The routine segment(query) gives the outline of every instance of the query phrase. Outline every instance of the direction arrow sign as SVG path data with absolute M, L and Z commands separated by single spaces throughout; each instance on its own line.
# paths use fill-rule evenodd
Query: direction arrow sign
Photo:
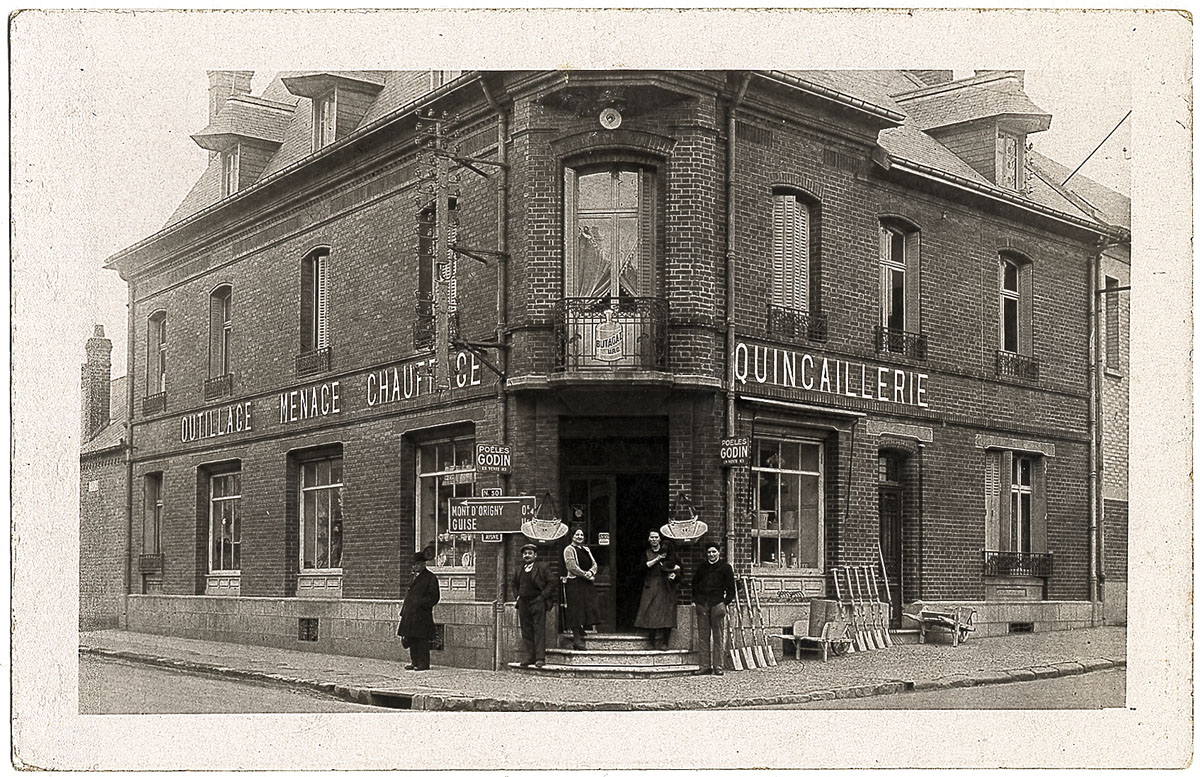
M 532 518 L 536 509 L 536 501 L 534 496 L 510 496 L 506 497 L 479 497 L 449 498 L 449 524 L 448 529 L 450 533 L 519 533 L 522 521 Z

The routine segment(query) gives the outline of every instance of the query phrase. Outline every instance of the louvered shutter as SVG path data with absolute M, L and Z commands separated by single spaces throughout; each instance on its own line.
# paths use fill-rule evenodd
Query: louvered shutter
M 795 228 L 794 247 L 796 270 L 795 307 L 804 312 L 809 311 L 809 300 L 810 228 L 810 212 L 806 205 L 791 197 L 795 212 Z
M 639 200 L 639 227 L 640 283 L 639 296 L 653 297 L 657 295 L 656 236 L 655 220 L 657 187 L 654 172 L 647 170 L 641 170 L 639 176 L 640 195 Z
M 1003 451 L 998 454 L 999 465 L 999 550 L 1003 551 L 1020 550 L 1012 547 L 1012 477 L 1013 455 L 1012 451 Z
M 1035 457 L 1032 464 L 1032 497 L 1031 501 L 1032 513 L 1030 520 L 1030 550 L 1034 553 L 1047 553 L 1047 507 L 1046 492 L 1047 470 L 1045 457 Z
M 985 550 L 997 550 L 1000 546 L 999 542 L 1000 530 L 1000 468 L 1001 462 L 999 452 L 987 451 L 985 455 Z
M 904 238 L 905 248 L 905 303 L 906 329 L 911 332 L 919 333 L 921 329 L 920 273 L 921 267 L 920 232 L 913 231 L 905 234 Z
M 579 296 L 580 292 L 577 286 L 578 269 L 577 265 L 578 229 L 576 216 L 578 197 L 576 171 L 567 167 L 564 171 L 564 233 L 563 237 L 564 251 L 564 296 Z
M 771 294 L 772 302 L 778 305 L 786 305 L 786 244 L 785 233 L 787 220 L 786 215 L 786 196 L 777 195 L 773 197 L 772 210 L 772 287 Z
M 316 321 L 314 347 L 318 349 L 326 347 L 328 332 L 327 324 L 328 316 L 328 285 L 327 267 L 329 258 L 326 254 L 315 256 L 314 261 L 314 279 L 316 295 L 314 300 Z

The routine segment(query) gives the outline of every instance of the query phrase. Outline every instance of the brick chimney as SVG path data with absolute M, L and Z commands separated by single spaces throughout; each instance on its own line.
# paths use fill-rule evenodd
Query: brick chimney
M 111 361 L 112 343 L 110 339 L 106 338 L 103 326 L 96 324 L 92 338 L 88 338 L 85 348 L 87 360 L 82 366 L 82 410 L 81 414 L 82 440 L 85 442 L 110 423 L 111 379 Z
M 251 82 L 254 71 L 207 71 L 209 82 L 209 123 L 214 119 L 229 97 L 242 94 L 249 94 L 251 90 Z

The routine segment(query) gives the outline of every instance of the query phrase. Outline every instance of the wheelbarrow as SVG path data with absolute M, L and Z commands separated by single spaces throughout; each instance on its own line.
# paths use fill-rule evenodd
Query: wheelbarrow
M 925 608 L 915 614 L 904 612 L 903 616 L 917 622 L 919 629 L 919 642 L 924 645 L 927 632 L 934 630 L 947 631 L 951 634 L 952 646 L 957 647 L 960 642 L 965 642 L 975 629 L 975 609 L 963 606 L 956 606 L 949 610 L 941 610 Z

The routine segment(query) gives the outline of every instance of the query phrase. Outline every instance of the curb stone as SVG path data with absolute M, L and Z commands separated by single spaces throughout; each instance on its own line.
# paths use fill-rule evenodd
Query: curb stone
M 1034 673 L 1037 679 L 1044 679 L 1057 677 L 1059 673 L 1057 669 L 1051 666 L 1034 666 L 1029 669 Z

